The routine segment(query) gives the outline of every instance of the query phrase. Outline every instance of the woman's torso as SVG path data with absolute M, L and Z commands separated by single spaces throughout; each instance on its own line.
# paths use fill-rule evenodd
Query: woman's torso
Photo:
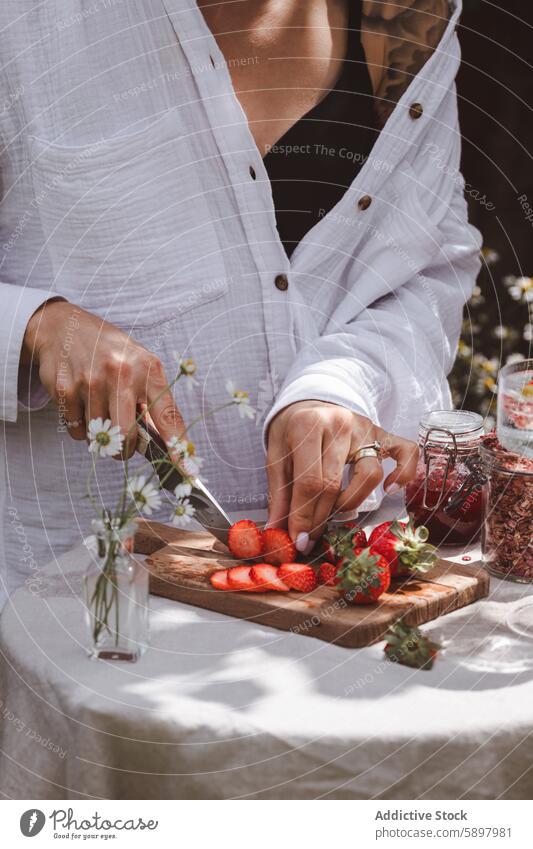
M 278 235 L 268 175 L 230 84 L 227 67 L 197 9 L 182 0 L 132 0 L 96 5 L 77 0 L 66 7 L 58 0 L 40 4 L 8 0 L 2 7 L 3 53 L 0 168 L 3 193 L 0 215 L 1 276 L 5 282 L 56 290 L 73 302 L 119 325 L 160 356 L 170 376 L 178 358 L 186 353 L 196 359 L 201 383 L 198 392 L 177 396 L 187 420 L 224 399 L 226 378 L 249 391 L 259 416 L 250 424 L 226 412 L 197 429 L 198 450 L 206 459 L 205 473 L 210 487 L 229 511 L 267 507 L 261 424 L 299 347 L 324 331 L 342 298 L 347 275 L 360 275 L 358 310 L 385 293 L 379 272 L 388 250 L 399 270 L 398 247 L 373 242 L 372 221 L 391 228 L 400 202 L 412 200 L 417 187 L 391 161 L 414 156 L 406 139 L 380 162 L 368 162 L 360 184 L 341 201 L 332 218 L 316 221 L 289 262 Z M 59 430 L 56 412 L 50 407 L 5 426 L 8 463 L 2 473 L 4 502 L 12 501 L 42 562 L 87 532 L 89 511 L 82 497 L 88 461 L 84 448 Z M 427 259 L 434 230 L 410 253 L 410 267 L 397 272 L 397 285 Z M 19 557 L 19 536 L 5 522 L 5 539 L 14 571 L 27 569 Z M 100 467 L 102 495 L 110 498 L 120 473 L 116 465 Z M 374 195 L 368 215 L 361 215 L 356 201 L 365 192 Z M 241 65 L 261 65 L 252 48 L 240 58 Z M 378 250 L 380 259 L 373 277 L 367 257 Z M 312 88 L 316 95 L 327 81 L 316 80 Z M 288 290 L 278 285 L 281 274 L 289 280 Z M 52 550 L 43 553 L 47 534 Z

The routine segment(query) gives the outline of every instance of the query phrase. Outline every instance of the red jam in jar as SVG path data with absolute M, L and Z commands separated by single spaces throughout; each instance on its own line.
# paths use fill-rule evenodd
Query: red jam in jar
M 466 411 L 443 410 L 428 413 L 421 420 L 419 428 L 420 455 L 415 479 L 406 487 L 406 505 L 416 524 L 423 524 L 428 528 L 430 541 L 435 544 L 463 545 L 473 541 L 481 531 L 483 511 L 483 485 L 486 481 L 479 455 L 480 440 L 483 435 L 483 419 L 479 414 Z

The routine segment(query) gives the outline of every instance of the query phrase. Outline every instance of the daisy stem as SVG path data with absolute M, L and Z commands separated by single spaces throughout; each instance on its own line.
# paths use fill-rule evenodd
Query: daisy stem
M 95 459 L 93 455 L 91 469 L 87 478 L 86 487 L 86 494 L 92 506 L 96 513 L 98 513 L 98 507 L 92 493 L 91 486 L 91 482 L 92 478 L 96 471 L 95 463 Z
M 183 432 L 182 436 L 185 436 L 189 431 L 194 426 L 201 421 L 206 419 L 227 408 L 233 406 L 236 402 L 232 400 L 216 407 L 212 408 L 205 413 L 203 413 L 194 419 L 190 423 Z
M 110 635 L 112 632 L 109 626 L 109 615 L 113 606 L 116 605 L 115 618 L 115 642 L 118 646 L 119 636 L 119 617 L 118 602 L 119 604 L 116 564 L 119 543 L 115 540 L 110 540 L 107 550 L 104 565 L 96 581 L 94 590 L 90 600 L 90 607 L 92 611 L 93 623 L 93 640 L 96 645 L 104 627 Z

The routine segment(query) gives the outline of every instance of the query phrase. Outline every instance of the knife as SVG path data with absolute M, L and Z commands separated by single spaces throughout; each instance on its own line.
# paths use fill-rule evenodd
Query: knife
M 171 459 L 165 442 L 156 430 L 146 423 L 138 424 L 138 437 L 135 449 L 150 462 L 158 461 L 154 467 L 165 489 L 171 491 L 184 480 L 182 476 Z M 218 502 L 199 478 L 195 478 L 192 484 L 192 489 L 189 500 L 195 510 L 194 518 L 207 530 L 227 547 L 228 541 L 228 532 L 232 522 Z

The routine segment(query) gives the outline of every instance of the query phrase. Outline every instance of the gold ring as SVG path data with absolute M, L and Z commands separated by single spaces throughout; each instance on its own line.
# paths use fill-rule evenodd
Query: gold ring
M 377 440 L 372 443 L 361 446 L 348 457 L 347 462 L 355 465 L 360 460 L 364 458 L 372 458 L 380 460 L 381 458 L 381 445 Z

